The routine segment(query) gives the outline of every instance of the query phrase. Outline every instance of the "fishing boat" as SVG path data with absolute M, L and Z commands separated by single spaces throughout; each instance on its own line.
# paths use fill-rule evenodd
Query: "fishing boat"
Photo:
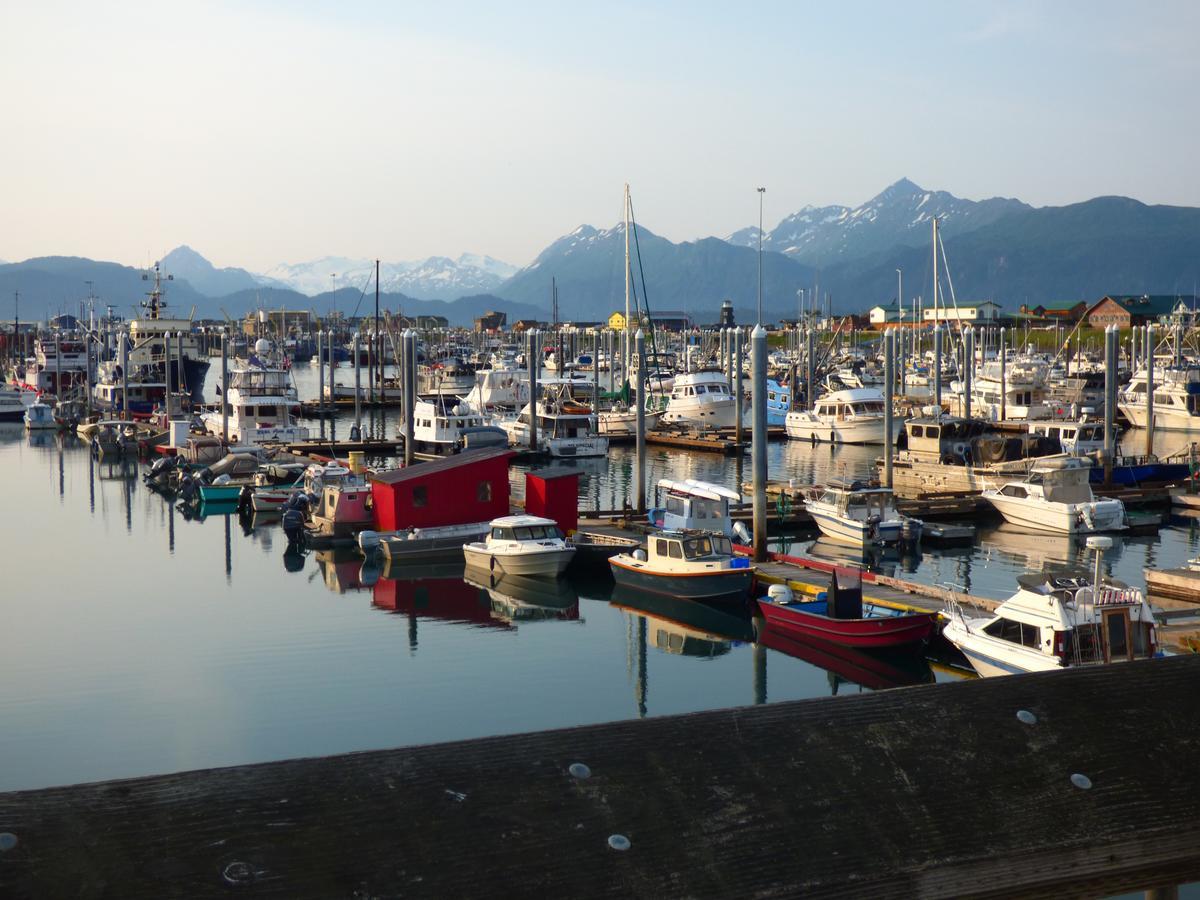
M 309 509 L 309 520 L 305 524 L 305 534 L 308 545 L 314 548 L 323 548 L 355 545 L 357 534 L 370 527 L 374 520 L 371 488 L 360 479 L 351 474 L 333 482 L 326 480 L 321 487 L 317 500 Z
M 742 497 L 738 492 L 714 483 L 693 479 L 660 479 L 656 485 L 663 506 L 648 510 L 648 518 L 651 524 L 666 531 L 703 531 L 721 534 L 728 538 L 736 536 L 747 544 L 751 542 L 750 534 L 741 523 L 735 523 L 731 516 L 731 504 L 741 502 Z
M 194 403 L 203 402 L 202 389 L 211 362 L 200 351 L 199 342 L 190 318 L 168 318 L 166 314 L 168 304 L 165 298 L 164 281 L 173 281 L 172 275 L 164 276 L 157 262 L 153 270 L 153 286 L 142 303 L 143 315 L 130 322 L 126 361 L 131 374 L 138 373 L 140 379 L 150 383 L 170 384 L 187 392 Z M 143 281 L 151 281 L 151 272 L 143 273 Z M 169 348 L 166 339 L 168 334 L 174 335 Z
M 423 456 L 447 456 L 467 449 L 507 446 L 508 434 L 501 428 L 494 425 L 468 403 L 455 401 L 443 395 L 439 395 L 430 400 L 419 400 L 414 404 L 413 423 L 413 451 Z M 399 430 L 400 437 L 405 437 L 403 423 Z
M 24 409 L 23 414 L 24 425 L 27 430 L 44 430 L 57 429 L 59 424 L 55 416 L 54 408 L 39 399 Z
M 104 420 L 96 423 L 95 430 L 90 439 L 91 451 L 95 457 L 118 457 L 137 453 L 138 446 L 135 427 L 132 423 L 120 420 Z
M 435 395 L 455 398 L 467 395 L 475 385 L 476 372 L 474 367 L 462 359 L 454 356 L 419 367 L 418 371 L 417 390 L 423 396 Z
M 574 556 L 575 549 L 564 537 L 553 520 L 535 516 L 520 515 L 503 517 L 492 520 L 489 533 L 483 541 L 463 544 L 462 549 L 468 566 L 517 575 L 532 575 L 556 578 L 564 572 Z
M 557 458 L 605 457 L 610 443 L 608 437 L 597 433 L 591 407 L 576 400 L 571 393 L 569 383 L 557 381 L 551 384 L 536 405 L 538 420 L 538 441 L 540 448 Z M 511 443 L 519 447 L 528 443 L 532 404 L 527 404 L 518 417 L 501 423 Z
M 873 388 L 854 388 L 833 392 L 817 400 L 811 409 L 806 411 L 795 410 L 787 413 L 784 423 L 789 438 L 807 441 L 852 444 L 885 444 L 885 398 L 880 390 Z M 897 416 L 890 439 L 894 442 L 903 424 Z
M 774 379 L 768 379 L 767 386 L 767 423 L 769 427 L 785 427 L 787 416 L 791 410 L 791 387 L 783 384 Z
M 804 504 L 822 533 L 834 539 L 857 545 L 905 542 L 915 544 L 919 542 L 923 523 L 919 520 L 904 516 L 896 511 L 892 489 L 870 485 L 857 480 L 831 479 L 824 487 L 818 486 L 808 490 Z
M 248 445 L 280 442 L 287 443 L 307 440 L 309 429 L 296 423 L 296 416 L 300 406 L 285 363 L 267 339 L 261 337 L 255 344 L 253 353 L 247 362 L 233 369 L 222 399 L 228 416 L 229 439 L 239 444 Z M 202 418 L 205 428 L 210 434 L 222 435 L 223 414 L 219 410 L 203 414 Z
M 750 589 L 755 570 L 747 558 L 735 555 L 729 538 L 721 534 L 686 531 L 664 531 L 648 537 L 646 549 L 613 556 L 609 561 L 616 583 L 623 586 L 662 593 L 685 599 L 744 599 Z
M 1102 555 L 1112 544 L 1112 539 L 1104 536 L 1088 537 L 1088 547 L 1096 552 L 1095 570 L 1090 578 L 1086 573 L 1065 574 L 1033 573 L 1018 576 L 1018 590 L 989 616 L 968 616 L 959 604 L 952 604 L 944 613 L 949 620 L 942 634 L 964 654 L 978 674 L 985 677 L 1110 663 L 1151 657 L 1156 654 L 1156 628 L 1152 610 L 1140 591 L 1117 581 L 1104 581 L 1101 576 Z
M 933 634 L 937 617 L 935 613 L 901 613 L 862 601 L 861 573 L 851 569 L 839 568 L 834 571 L 830 590 L 811 597 L 796 598 L 786 585 L 771 585 L 766 596 L 757 600 L 759 610 L 771 627 L 794 637 L 820 640 L 848 647 L 867 648 L 894 648 L 927 643 Z
M 736 403 L 724 374 L 717 369 L 704 369 L 680 375 L 675 379 L 663 420 L 664 424 L 709 429 L 729 428 L 736 424 Z
M 16 368 L 13 384 L 26 391 L 51 394 L 57 398 L 64 398 L 76 390 L 86 391 L 89 371 L 89 353 L 86 339 L 64 334 L 58 334 L 52 337 L 37 337 L 34 342 L 33 355 Z
M 1091 460 L 1079 458 L 1058 458 L 1044 461 L 1034 466 L 1024 479 L 1011 481 L 996 489 L 985 490 L 982 495 L 1008 522 L 1030 530 L 1066 534 L 1078 534 L 1123 530 L 1127 527 L 1126 509 L 1119 499 L 1096 499 L 1089 482 Z

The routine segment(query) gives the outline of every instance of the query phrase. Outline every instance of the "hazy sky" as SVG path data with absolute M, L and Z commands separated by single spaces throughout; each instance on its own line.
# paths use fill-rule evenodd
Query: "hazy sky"
M 901 176 L 966 197 L 1015 196 L 1037 205 L 1069 203 L 1102 194 L 1125 194 L 1153 203 L 1200 205 L 1197 170 L 1200 4 L 1079 2 L 1013 3 L 455 3 L 61 3 L 12 1 L 0 6 L 0 260 L 70 253 L 142 265 L 184 242 L 217 263 L 257 269 L 329 255 L 407 259 L 472 251 L 524 264 L 549 242 L 583 222 L 606 226 L 619 219 L 623 182 L 630 181 L 639 222 L 675 240 L 726 234 L 758 219 L 757 186 L 764 184 L 767 227 L 807 203 L 861 203 Z

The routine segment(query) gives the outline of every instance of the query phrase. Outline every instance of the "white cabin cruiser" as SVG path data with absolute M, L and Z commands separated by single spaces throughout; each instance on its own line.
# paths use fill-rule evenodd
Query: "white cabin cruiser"
M 1200 365 L 1167 366 L 1155 365 L 1154 374 L 1154 428 L 1161 430 L 1191 431 L 1200 429 Z M 1149 413 L 1147 401 L 1148 375 L 1146 368 L 1142 366 L 1119 394 L 1118 409 L 1134 428 L 1146 428 Z
M 1063 452 L 1076 456 L 1084 456 L 1103 449 L 1104 445 L 1104 424 L 1100 421 L 1088 421 L 1084 419 L 1077 422 L 1069 421 L 1054 421 L 1028 422 L 1028 433 L 1058 440 Z
M 985 362 L 972 386 L 973 411 L 978 415 L 991 419 L 999 419 L 1002 415 L 1009 420 L 1034 420 L 1051 418 L 1055 407 L 1047 398 L 1047 367 L 1045 363 L 1031 358 L 1008 359 L 1004 366 L 1004 379 L 1001 378 L 1001 363 L 996 360 Z
M 464 544 L 463 551 L 467 565 L 507 574 L 557 577 L 563 573 L 574 557 L 575 549 L 564 537 L 553 520 L 529 515 L 499 517 L 491 522 L 491 530 L 483 541 Z
M 278 442 L 282 443 L 306 440 L 310 434 L 308 428 L 297 424 L 295 418 L 300 405 L 290 381 L 289 373 L 278 358 L 273 358 L 271 341 L 258 339 L 250 360 L 233 369 L 222 398 L 228 414 L 229 440 L 233 443 L 248 445 Z M 222 432 L 222 414 L 220 410 L 204 413 L 202 417 L 206 431 L 219 436 Z
M 919 520 L 904 516 L 896 511 L 892 489 L 868 485 L 862 482 L 843 479 L 832 479 L 823 487 L 816 487 L 809 491 L 804 505 L 823 534 L 836 540 L 861 546 L 872 544 L 889 544 L 903 541 L 914 544 L 919 541 L 923 523 Z
M 27 395 L 31 401 L 37 397 L 35 392 L 22 390 L 13 385 L 5 383 L 0 383 L 0 421 L 21 421 L 26 418 L 26 410 L 28 405 L 25 399 Z
M 1073 534 L 1123 530 L 1127 527 L 1124 504 L 1118 499 L 1096 500 L 1089 482 L 1092 460 L 1073 457 L 1047 459 L 1034 465 L 1025 479 L 1011 481 L 998 488 L 983 491 L 982 497 L 994 506 L 1008 522 L 1033 530 L 1064 534 Z
M 38 399 L 23 410 L 24 425 L 27 430 L 46 430 L 55 429 L 59 427 L 54 408 Z
M 418 400 L 414 406 L 414 452 L 426 455 L 447 456 L 463 450 L 508 445 L 508 435 L 503 429 L 494 425 L 468 403 L 448 401 L 443 395 L 431 400 Z M 403 438 L 405 429 L 402 424 L 398 432 Z
M 856 388 L 836 391 L 817 400 L 812 409 L 807 411 L 794 410 L 786 414 L 784 423 L 789 438 L 819 442 L 854 444 L 885 444 L 885 400 L 882 392 L 874 388 Z M 895 417 L 891 439 L 894 444 L 903 424 L 899 417 Z
M 1035 573 L 1018 576 L 1019 590 L 987 617 L 968 617 L 957 603 L 945 612 L 949 620 L 943 633 L 967 658 L 979 674 L 985 677 L 1116 662 L 1152 657 L 1157 652 L 1154 614 L 1140 591 L 1114 581 L 1105 583 L 1097 575 L 1066 577 Z M 1111 538 L 1091 537 L 1087 544 L 1097 552 L 1096 571 L 1100 571 L 1100 555 L 1111 543 Z
M 607 436 L 597 433 L 591 407 L 576 400 L 571 396 L 569 382 L 553 384 L 536 406 L 538 446 L 555 458 L 570 458 L 603 457 L 608 453 L 609 440 Z M 527 404 L 518 417 L 500 423 L 513 445 L 528 445 L 531 410 L 531 404 Z
M 711 429 L 734 427 L 736 423 L 736 401 L 730 390 L 728 382 L 723 373 L 717 370 L 706 369 L 680 375 L 675 378 L 667 408 L 663 418 L 663 423 Z

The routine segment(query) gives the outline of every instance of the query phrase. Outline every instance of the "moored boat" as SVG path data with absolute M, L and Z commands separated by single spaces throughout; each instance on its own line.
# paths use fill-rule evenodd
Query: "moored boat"
M 848 647 L 867 648 L 892 648 L 922 644 L 928 641 L 934 632 L 937 616 L 932 613 L 900 613 L 863 602 L 860 573 L 839 567 L 835 572 L 829 593 L 797 599 L 785 585 L 772 585 L 767 596 L 757 600 L 759 610 L 771 627 L 794 637 L 816 639 Z
M 805 501 L 805 507 L 823 534 L 834 539 L 858 545 L 873 544 L 889 544 L 903 541 L 919 543 L 923 522 L 904 516 L 896 511 L 892 489 L 844 479 L 831 479 L 825 486 L 812 488 Z
M 744 599 L 751 587 L 755 569 L 746 557 L 735 556 L 729 538 L 721 534 L 685 531 L 665 531 L 649 536 L 646 549 L 613 556 L 609 561 L 614 579 L 619 585 L 662 593 L 686 599 Z
M 563 536 L 553 520 L 535 516 L 520 515 L 502 517 L 491 521 L 491 529 L 483 541 L 466 543 L 462 547 L 467 564 L 478 568 L 510 574 L 557 577 L 564 572 L 574 556 L 575 549 Z

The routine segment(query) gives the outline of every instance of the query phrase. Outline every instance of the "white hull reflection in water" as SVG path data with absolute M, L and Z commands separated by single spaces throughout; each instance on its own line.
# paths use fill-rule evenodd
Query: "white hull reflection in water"
M 268 516 L 241 521 L 232 508 L 189 519 L 142 483 L 138 464 L 97 461 L 73 435 L 30 435 L 17 423 L 0 427 L 0 467 L 19 476 L 6 481 L 6 502 L 23 512 L 0 525 L 9 546 L 24 546 L 28 564 L 8 568 L 3 595 L 5 677 L 0 683 L 0 791 L 476 737 L 807 697 L 925 680 L 919 661 L 893 665 L 755 638 L 741 609 L 721 608 L 717 619 L 689 620 L 690 607 L 668 609 L 611 599 L 608 579 L 584 575 L 528 595 L 509 583 L 465 582 L 463 565 L 385 567 L 348 551 L 290 552 L 279 525 Z M 1036 546 L 1007 542 L 1007 531 L 983 529 L 980 546 L 945 551 L 927 546 L 920 557 L 882 557 L 881 564 L 919 582 L 963 585 L 984 596 L 1007 597 L 1018 574 L 1060 555 L 1079 563 L 1084 551 L 1039 537 Z M 870 475 L 877 449 L 792 442 L 769 445 L 771 474 L 805 484 Z M 1119 536 L 1104 562 L 1115 578 L 1139 584 L 1142 569 L 1180 566 L 1200 552 L 1200 531 L 1171 525 L 1159 537 Z M 646 481 L 695 478 L 735 489 L 751 475 L 748 462 L 651 447 Z M 579 489 L 583 508 L 620 509 L 630 494 L 634 448 L 614 446 L 602 464 L 583 468 Z M 390 437 L 398 426 L 395 410 L 364 410 L 363 433 Z M 314 434 L 347 436 L 353 418 L 349 411 L 331 422 L 305 421 Z M 316 367 L 295 370 L 300 398 L 315 397 Z M 30 526 L 56 537 L 54 543 L 28 543 Z M 514 468 L 509 479 L 517 498 L 524 494 L 523 472 Z M 213 366 L 204 393 L 211 397 L 220 367 Z M 812 537 L 789 546 L 797 553 L 813 547 Z M 45 571 L 55 570 L 54 590 L 46 591 Z M 85 602 L 105 585 L 104 603 Z M 61 547 L 71 547 L 70 565 L 63 564 Z

